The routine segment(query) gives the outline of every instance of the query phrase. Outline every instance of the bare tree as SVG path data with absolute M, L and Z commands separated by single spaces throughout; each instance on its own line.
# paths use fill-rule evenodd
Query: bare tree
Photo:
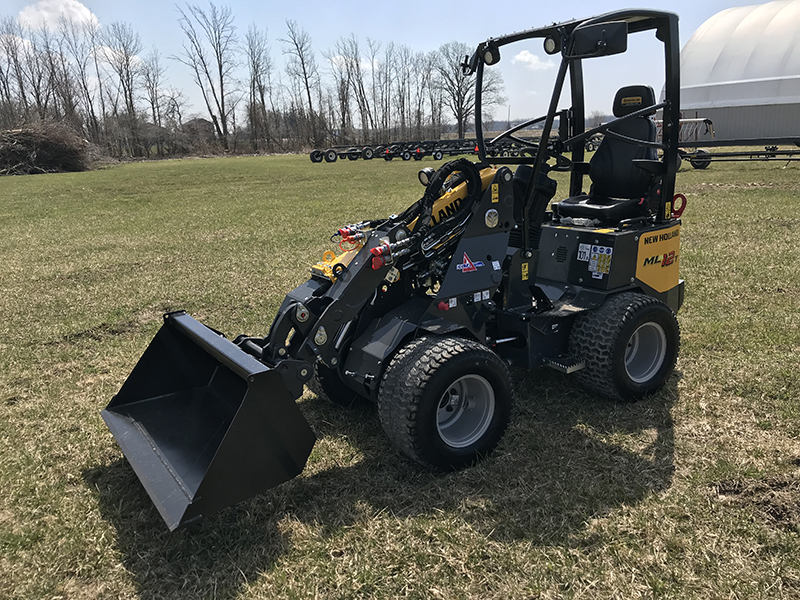
M 145 57 L 142 63 L 142 80 L 145 96 L 152 119 L 154 138 L 158 155 L 163 157 L 164 151 L 164 137 L 162 133 L 162 112 L 163 96 L 161 88 L 165 69 L 161 62 L 161 55 L 157 49 L 153 48 L 149 54 Z
M 174 88 L 169 88 L 163 94 L 162 125 L 168 134 L 165 141 L 166 145 L 165 149 L 167 154 L 175 154 L 189 151 L 189 145 L 184 131 L 183 120 L 183 114 L 186 109 L 187 101 L 182 92 Z
M 372 104 L 380 137 L 388 139 L 392 136 L 392 112 L 394 104 L 392 91 L 394 86 L 394 44 L 391 42 L 385 46 L 382 59 L 379 58 L 381 43 L 368 38 L 369 60 L 372 70 Z
M 107 30 L 103 32 L 102 38 L 104 42 L 103 55 L 105 62 L 114 75 L 113 83 L 107 88 L 109 92 L 113 91 L 114 95 L 109 97 L 120 130 L 127 133 L 127 140 L 117 139 L 117 145 L 120 150 L 125 146 L 133 156 L 141 156 L 144 152 L 141 140 L 139 121 L 136 104 L 136 96 L 141 75 L 142 63 L 138 55 L 142 49 L 141 39 L 129 23 L 113 22 Z
M 449 109 L 456 121 L 458 138 L 465 137 L 466 128 L 470 118 L 474 115 L 475 103 L 475 88 L 474 76 L 465 76 L 460 65 L 466 55 L 470 54 L 470 47 L 465 44 L 457 42 L 450 42 L 441 46 L 437 54 L 435 66 L 444 104 Z M 504 102 L 502 94 L 503 86 L 502 77 L 498 71 L 489 68 L 483 72 L 482 105 L 485 109 Z
M 197 6 L 187 4 L 185 10 L 177 7 L 181 16 L 179 23 L 186 37 L 182 54 L 174 58 L 192 69 L 194 80 L 200 89 L 208 112 L 223 147 L 228 151 L 230 133 L 229 128 L 233 115 L 233 107 L 235 103 L 236 84 L 234 74 L 237 63 L 237 54 L 239 43 L 233 16 L 230 7 L 218 7 L 210 2 L 208 12 Z
M 2 60 L 0 68 L 0 98 L 3 104 L 3 121 L 5 126 L 9 128 L 17 126 L 27 117 L 28 103 L 25 78 L 23 74 L 23 49 L 25 42 L 22 29 L 18 22 L 9 17 L 5 17 L 0 24 L 0 56 Z
M 254 151 L 258 151 L 263 142 L 268 147 L 272 145 L 272 128 L 270 122 L 273 105 L 272 74 L 274 69 L 267 39 L 267 31 L 258 29 L 255 25 L 251 25 L 245 37 L 245 52 L 249 74 L 249 97 L 246 109 L 252 147 Z M 269 99 L 269 109 L 267 104 Z
M 59 21 L 60 46 L 62 55 L 68 57 L 73 84 L 76 88 L 78 103 L 83 116 L 85 134 L 88 138 L 96 143 L 101 143 L 101 121 L 98 115 L 96 105 L 99 82 L 94 83 L 90 74 L 91 62 L 96 51 L 91 42 L 92 36 L 89 29 L 96 30 L 97 26 L 96 22 L 79 24 L 62 16 Z
M 324 54 L 330 66 L 330 71 L 333 77 L 333 90 L 328 96 L 332 96 L 327 103 L 329 107 L 328 115 L 333 127 L 338 133 L 340 143 L 349 143 L 354 140 L 355 135 L 350 104 L 351 100 L 351 84 L 350 75 L 351 71 L 349 67 L 347 57 L 339 52 L 341 41 L 337 43 L 336 51 Z
M 79 112 L 80 94 L 73 67 L 67 53 L 65 40 L 59 31 L 58 35 L 48 36 L 48 42 L 45 48 L 48 64 L 50 83 L 53 91 L 54 103 L 54 109 L 53 114 L 55 118 L 64 122 L 75 132 L 82 132 L 83 126 L 83 119 Z
M 358 40 L 354 34 L 347 38 L 340 38 L 336 45 L 337 58 L 341 63 L 345 71 L 347 83 L 350 87 L 350 97 L 355 100 L 360 122 L 361 139 L 365 144 L 373 140 L 373 132 L 375 128 L 374 112 L 369 100 L 365 72 Z
M 34 116 L 40 120 L 46 119 L 52 96 L 52 91 L 46 49 L 49 45 L 49 32 L 43 27 L 37 31 L 20 29 L 24 32 L 26 43 L 21 44 L 21 58 L 23 85 L 30 103 L 28 109 L 34 111 Z M 33 116 L 26 110 L 26 118 Z
M 608 120 L 608 116 L 602 111 L 598 110 L 593 110 L 590 114 L 587 124 L 587 127 L 592 128 L 601 125 L 604 121 Z
M 286 24 L 288 29 L 287 38 L 280 39 L 286 46 L 284 52 L 289 58 L 286 69 L 296 92 L 304 93 L 307 106 L 303 105 L 304 100 L 297 96 L 298 103 L 305 113 L 306 108 L 311 130 L 311 140 L 314 147 L 319 144 L 319 137 L 317 117 L 311 96 L 321 94 L 320 78 L 309 34 L 301 28 L 292 20 L 287 20 Z

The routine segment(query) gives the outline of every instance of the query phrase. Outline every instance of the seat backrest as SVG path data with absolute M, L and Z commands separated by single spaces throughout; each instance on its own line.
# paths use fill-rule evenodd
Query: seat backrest
M 633 159 L 657 160 L 657 150 L 626 142 L 606 135 L 590 162 L 589 174 L 592 181 L 590 197 L 619 198 L 640 198 L 645 196 L 652 182 L 652 175 L 634 164 Z M 613 113 L 615 117 L 621 117 L 655 104 L 655 94 L 651 86 L 636 85 L 624 87 L 619 90 L 614 98 Z M 630 138 L 651 142 L 656 141 L 656 125 L 649 116 L 640 116 L 610 127 L 611 131 Z

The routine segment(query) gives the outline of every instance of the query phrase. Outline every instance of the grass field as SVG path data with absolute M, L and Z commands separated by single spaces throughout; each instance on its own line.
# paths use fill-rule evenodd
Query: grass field
M 181 308 L 227 334 L 264 334 L 285 292 L 304 280 L 337 225 L 400 211 L 422 193 L 414 175 L 421 163 L 365 161 L 313 165 L 304 157 L 256 157 L 140 163 L 90 173 L 0 178 L 0 598 L 46 599 L 165 598 L 799 598 L 800 586 L 800 164 L 719 163 L 702 172 L 683 168 L 677 186 L 689 199 L 682 236 L 681 273 L 687 282 L 686 302 L 680 314 L 682 346 L 676 373 L 663 393 L 639 403 L 619 406 L 584 393 L 569 377 L 549 370 L 513 371 L 518 397 L 509 430 L 495 454 L 475 468 L 443 476 L 422 472 L 388 446 L 373 407 L 337 408 L 306 392 L 299 405 L 320 438 L 302 476 L 206 520 L 197 528 L 169 533 L 99 416 L 159 327 L 161 312 Z

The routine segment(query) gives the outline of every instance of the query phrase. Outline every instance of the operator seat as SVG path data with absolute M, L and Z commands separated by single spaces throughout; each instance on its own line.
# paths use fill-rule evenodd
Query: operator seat
M 654 181 L 653 173 L 637 165 L 633 160 L 642 159 L 656 162 L 658 157 L 656 149 L 638 145 L 605 135 L 599 147 L 589 163 L 589 176 L 592 182 L 589 193 L 568 198 L 552 205 L 559 217 L 597 219 L 604 224 L 617 223 L 622 220 L 646 216 L 648 212 L 647 194 Z M 637 85 L 620 88 L 615 97 L 613 107 L 613 116 L 622 117 L 646 107 L 655 105 L 655 94 L 650 86 Z M 656 141 L 656 125 L 649 116 L 640 116 L 611 126 L 609 130 L 629 138 L 651 142 Z

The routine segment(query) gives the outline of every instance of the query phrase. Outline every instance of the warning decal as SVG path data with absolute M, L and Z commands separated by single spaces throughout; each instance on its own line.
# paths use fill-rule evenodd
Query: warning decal
M 592 273 L 592 277 L 596 279 L 602 279 L 603 275 L 609 273 L 611 268 L 613 248 L 611 247 L 599 246 L 593 245 L 591 248 L 588 269 Z

